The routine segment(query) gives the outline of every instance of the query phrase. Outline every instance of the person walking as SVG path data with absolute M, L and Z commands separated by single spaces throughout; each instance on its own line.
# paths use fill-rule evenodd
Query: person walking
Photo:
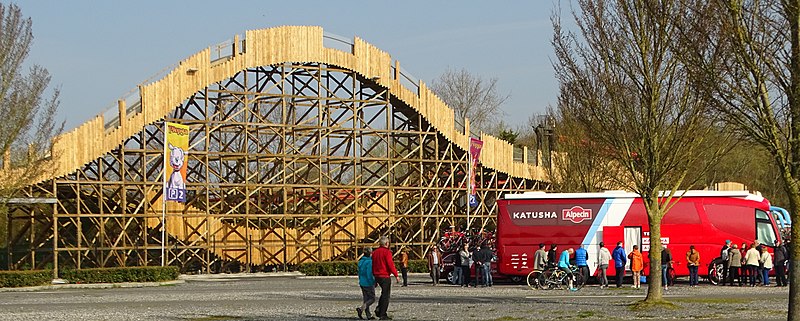
M 769 272 L 773 267 L 773 261 L 772 257 L 768 251 L 766 246 L 762 246 L 759 262 L 762 266 L 761 270 L 763 283 L 762 281 L 763 286 L 770 286 L 769 277 Z
M 694 245 L 690 245 L 690 250 L 686 254 L 687 266 L 689 270 L 690 274 L 690 286 L 695 288 L 698 284 L 698 271 L 700 264 L 700 253 L 696 250 Z
M 373 319 L 369 308 L 375 301 L 375 289 L 376 281 L 373 272 L 372 248 L 368 247 L 363 249 L 363 254 L 361 258 L 358 262 L 358 279 L 362 294 L 362 306 L 355 308 L 359 319 L 363 319 L 362 315 L 366 312 L 366 319 Z
M 786 269 L 787 251 L 785 247 L 779 239 L 776 243 L 776 246 L 774 250 L 774 266 L 776 278 L 776 286 L 781 287 L 787 285 L 787 280 L 785 275 Z
M 401 249 L 400 258 L 400 266 L 403 282 L 402 287 L 407 287 L 408 283 L 408 265 L 409 257 L 406 248 L 402 248 L 404 249 Z
M 469 287 L 471 282 L 470 277 L 470 272 L 471 274 L 470 267 L 471 255 L 468 250 L 468 244 L 464 244 L 461 249 L 458 253 L 460 260 L 461 273 L 460 278 L 461 283 L 459 284 L 463 287 Z
M 428 265 L 433 283 L 433 287 L 439 284 L 440 274 L 441 254 L 439 251 L 437 246 L 433 246 L 428 255 Z
M 759 266 L 760 254 L 755 248 L 756 247 L 755 243 L 751 243 L 750 246 L 745 255 L 744 262 L 745 260 L 745 267 L 747 271 L 749 278 L 749 282 L 751 287 L 755 287 L 756 281 L 756 272 Z
M 632 273 L 633 283 L 632 287 L 638 289 L 640 288 L 641 277 L 641 273 L 643 269 L 643 259 L 642 254 L 639 250 L 638 245 L 634 245 L 631 252 L 628 256 L 630 260 L 631 264 L 630 265 Z
M 373 259 L 373 273 L 377 283 L 381 289 L 381 293 L 375 313 L 380 320 L 387 320 L 391 319 L 387 314 L 391 291 L 391 281 L 390 276 L 394 275 L 397 282 L 400 283 L 400 277 L 394 264 L 392 251 L 389 248 L 389 238 L 386 236 L 381 236 L 379 240 L 380 247 L 374 251 L 372 255 Z
M 600 242 L 599 245 L 600 248 L 598 252 L 598 262 L 599 274 L 598 276 L 600 283 L 601 288 L 608 288 L 607 270 L 609 263 L 612 259 L 609 251 L 605 246 L 604 242 Z
M 726 281 L 728 278 L 728 270 L 727 266 L 729 265 L 729 251 L 731 248 L 731 240 L 726 240 L 723 246 L 720 251 L 720 258 L 725 268 L 723 268 L 721 282 L 718 283 L 719 285 L 724 286 Z
M 612 253 L 612 256 L 615 263 L 615 271 L 616 287 L 619 288 L 622 286 L 622 281 L 624 276 L 625 270 L 625 266 L 627 262 L 627 256 L 624 249 L 622 245 L 622 241 L 619 241 L 616 247 Z
M 671 251 L 667 248 L 665 246 L 662 250 L 661 255 L 662 280 L 664 290 L 668 290 L 669 280 L 670 282 L 669 275 L 669 266 L 672 259 Z
M 574 248 L 569 248 L 561 253 L 561 254 L 557 264 L 558 269 L 566 273 L 566 277 L 568 281 L 568 286 L 571 291 L 577 291 L 577 288 L 573 285 L 574 276 L 572 272 L 570 261 L 570 257 L 574 252 Z
M 738 278 L 738 286 L 742 286 L 742 277 L 739 273 L 741 266 L 742 256 L 736 244 L 733 244 L 731 249 L 729 251 L 729 261 L 728 259 L 729 268 L 728 266 L 729 271 L 728 275 L 730 279 L 729 285 L 734 286 L 734 280 Z
M 588 253 L 583 244 L 581 244 L 579 248 L 575 250 L 575 264 L 578 268 L 579 272 L 582 276 L 582 279 L 585 284 L 588 280 L 589 275 L 588 258 Z

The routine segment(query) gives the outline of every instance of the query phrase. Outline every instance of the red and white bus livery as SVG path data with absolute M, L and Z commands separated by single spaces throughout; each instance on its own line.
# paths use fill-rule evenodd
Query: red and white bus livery
M 503 199 L 498 200 L 497 239 L 498 273 L 511 276 L 523 276 L 532 271 L 533 257 L 539 243 L 558 244 L 559 251 L 584 245 L 589 254 L 589 267 L 592 275 L 596 275 L 599 242 L 604 242 L 611 252 L 618 241 L 622 241 L 628 254 L 635 244 L 642 250 L 645 263 L 644 275 L 649 273 L 649 230 L 646 212 L 642 200 L 637 194 L 622 192 L 588 193 L 559 193 L 530 192 L 519 194 L 506 194 Z M 766 198 L 743 191 L 687 191 L 673 206 L 664 217 L 661 224 L 661 240 L 663 245 L 672 251 L 676 276 L 689 275 L 685 255 L 692 244 L 700 252 L 701 260 L 700 276 L 712 276 L 712 282 L 716 282 L 714 268 L 720 268 L 720 251 L 726 240 L 731 240 L 733 244 L 750 243 L 756 241 L 771 247 L 781 237 L 773 216 L 769 215 L 770 205 Z M 607 273 L 614 275 L 613 260 Z

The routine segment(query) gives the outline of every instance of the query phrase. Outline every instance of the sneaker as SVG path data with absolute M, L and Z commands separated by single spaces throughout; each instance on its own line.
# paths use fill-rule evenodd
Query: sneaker
M 577 291 L 578 289 L 573 287 L 568 290 L 572 291 Z
M 363 319 L 363 310 L 359 307 L 357 307 L 356 310 L 357 314 L 359 318 L 359 319 Z
M 383 320 L 392 320 L 392 318 L 387 315 L 383 315 L 385 316 L 382 316 L 378 319 Z

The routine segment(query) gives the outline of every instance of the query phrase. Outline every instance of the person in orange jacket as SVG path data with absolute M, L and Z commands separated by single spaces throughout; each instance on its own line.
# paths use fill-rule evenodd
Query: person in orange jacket
M 400 265 L 401 273 L 403 281 L 402 287 L 406 287 L 408 284 L 408 272 L 409 256 L 407 252 L 407 248 L 403 248 L 401 251 L 400 258 Z
M 633 288 L 640 288 L 641 277 L 641 273 L 643 269 L 643 259 L 642 254 L 639 250 L 638 245 L 634 245 L 632 251 L 628 256 L 630 260 L 631 264 L 630 265 L 633 276 Z

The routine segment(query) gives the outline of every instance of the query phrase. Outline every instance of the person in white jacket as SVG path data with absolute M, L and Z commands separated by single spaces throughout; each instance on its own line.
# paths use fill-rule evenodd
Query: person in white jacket
M 750 281 L 750 286 L 754 287 L 756 283 L 756 272 L 759 266 L 760 254 L 755 248 L 755 243 L 751 243 L 746 253 L 744 260 L 745 266 L 747 270 Z
M 599 245 L 600 248 L 598 252 L 598 261 L 597 261 L 599 272 L 598 278 L 600 282 L 601 288 L 608 288 L 607 270 L 609 263 L 612 259 L 610 252 L 605 246 L 604 242 L 600 242 Z
M 763 265 L 762 272 L 762 278 L 763 282 L 761 283 L 765 286 L 770 286 L 769 277 L 769 272 L 773 267 L 773 263 L 771 254 L 767 250 L 767 246 L 762 246 L 759 262 Z

